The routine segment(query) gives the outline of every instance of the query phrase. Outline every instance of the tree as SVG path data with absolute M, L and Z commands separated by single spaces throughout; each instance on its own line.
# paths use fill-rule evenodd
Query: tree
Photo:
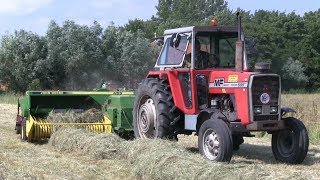
M 244 26 L 246 35 L 255 37 L 257 44 L 258 53 L 255 59 L 251 59 L 253 64 L 256 62 L 271 62 L 271 71 L 281 75 L 283 81 L 284 89 L 298 87 L 303 88 L 308 80 L 304 73 L 304 67 L 300 60 L 299 55 L 300 43 L 303 39 L 305 34 L 303 18 L 302 18 L 294 13 L 295 12 L 287 14 L 276 11 L 272 11 L 258 10 L 247 21 Z M 297 73 L 299 78 L 294 79 L 291 72 Z
M 129 87 L 133 88 L 137 87 L 138 83 L 143 79 L 154 64 L 154 62 L 152 59 L 152 50 L 149 41 L 144 37 L 142 32 L 138 30 L 138 34 L 134 34 L 129 32 L 124 32 L 124 39 L 122 49 L 122 55 L 120 59 L 121 63 L 121 73 L 125 82 Z
M 303 18 L 304 20 L 304 27 L 299 27 L 301 28 L 306 30 L 307 31 L 303 34 L 303 38 L 300 42 L 300 46 L 296 49 L 292 49 L 297 51 L 299 58 L 306 68 L 306 74 L 309 76 L 310 80 L 309 78 L 308 88 L 313 91 L 314 90 L 319 90 L 320 88 L 320 30 L 319 32 L 320 26 L 320 8 L 318 11 L 305 13 Z
M 66 49 L 68 45 L 66 43 L 63 39 L 62 35 L 62 31 L 58 24 L 54 21 L 51 21 L 48 28 L 46 35 L 48 49 L 48 53 L 46 61 L 47 66 L 39 66 L 42 67 L 48 67 L 46 68 L 48 69 L 43 71 L 48 71 L 49 76 L 52 81 L 51 83 L 52 85 L 55 89 L 59 89 L 63 87 L 64 81 L 65 80 L 67 76 L 65 67 L 66 61 L 67 60 L 62 57 L 62 52 Z
M 104 58 L 102 50 L 102 27 L 95 21 L 91 27 L 79 25 L 72 21 L 65 21 L 61 27 L 52 22 L 47 33 L 50 50 L 48 57 L 49 64 L 56 68 L 54 71 L 60 71 L 53 75 L 56 80 L 61 78 L 63 79 L 62 84 L 70 89 L 91 89 L 95 87 L 99 81 L 98 77 L 102 74 L 104 70 L 101 66 Z
M 160 21 L 159 27 L 157 32 L 162 34 L 165 29 L 174 28 L 185 26 L 202 25 L 208 22 L 212 17 L 217 15 L 221 12 L 227 10 L 227 2 L 223 0 L 195 0 L 197 1 L 191 0 L 159 0 L 158 4 L 156 7 L 158 11 L 157 14 Z
M 284 88 L 283 89 L 287 90 L 297 88 L 305 87 L 309 79 L 304 73 L 305 69 L 300 61 L 291 59 L 290 57 L 283 66 L 282 69 L 282 75 L 283 73 L 282 80 L 282 84 Z
M 47 48 L 45 39 L 31 32 L 27 32 L 23 30 L 18 30 L 20 31 L 15 31 L 13 35 L 7 35 L 3 36 L 1 40 L 0 57 L 0 76 L 3 82 L 9 84 L 9 90 L 16 92 L 23 92 L 27 90 L 31 82 L 35 79 L 39 79 L 41 82 L 40 84 L 41 88 L 46 88 L 48 81 L 46 72 L 41 72 L 38 67 L 46 58 L 47 52 Z

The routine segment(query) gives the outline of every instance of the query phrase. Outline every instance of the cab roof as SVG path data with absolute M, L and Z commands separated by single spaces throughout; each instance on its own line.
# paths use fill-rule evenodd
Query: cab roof
M 170 35 L 176 33 L 182 33 L 199 32 L 215 32 L 219 31 L 226 32 L 236 32 L 238 31 L 237 27 L 223 26 L 191 26 L 189 27 L 185 27 L 172 29 L 166 30 L 164 31 L 164 35 Z

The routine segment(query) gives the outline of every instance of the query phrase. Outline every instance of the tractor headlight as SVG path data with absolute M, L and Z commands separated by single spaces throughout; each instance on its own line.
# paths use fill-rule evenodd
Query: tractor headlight
M 270 114 L 277 114 L 278 112 L 278 107 L 276 106 L 271 106 L 270 109 Z
M 255 107 L 254 108 L 254 114 L 261 114 L 262 112 L 262 107 L 261 106 L 257 106 Z

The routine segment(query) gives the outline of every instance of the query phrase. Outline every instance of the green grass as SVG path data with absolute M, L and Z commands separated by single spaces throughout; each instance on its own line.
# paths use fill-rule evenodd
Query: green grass
M 18 101 L 18 98 L 23 96 L 21 95 L 20 95 L 9 93 L 3 93 L 5 94 L 0 94 L 0 104 L 12 104 L 16 105 Z

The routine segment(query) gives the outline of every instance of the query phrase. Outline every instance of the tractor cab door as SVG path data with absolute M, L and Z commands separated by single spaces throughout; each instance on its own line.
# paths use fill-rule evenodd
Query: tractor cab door
M 233 70 L 235 66 L 235 47 L 234 47 L 237 36 L 236 37 L 237 33 L 206 32 L 197 32 L 192 39 L 193 43 L 192 60 L 190 73 L 191 87 L 192 91 L 194 92 L 193 97 L 193 108 L 194 113 L 197 113 L 203 109 L 208 107 L 209 103 L 209 94 L 208 92 L 209 88 L 208 84 L 210 75 L 212 72 L 216 72 L 228 70 Z
M 195 58 L 196 52 L 191 50 L 199 47 L 199 44 L 194 41 L 192 35 L 191 37 L 191 33 L 175 33 L 171 35 L 165 37 L 165 42 L 163 47 L 161 51 L 157 62 L 155 66 L 156 68 L 160 68 L 160 71 L 165 71 L 168 75 L 170 83 L 172 89 L 171 90 L 177 107 L 181 109 L 185 114 L 196 114 L 202 109 L 207 107 L 208 101 L 208 78 L 211 70 L 206 70 L 207 65 L 208 66 L 207 62 L 203 61 L 194 62 L 199 59 Z M 207 47 L 200 45 L 204 52 L 200 55 L 203 57 L 209 56 Z

